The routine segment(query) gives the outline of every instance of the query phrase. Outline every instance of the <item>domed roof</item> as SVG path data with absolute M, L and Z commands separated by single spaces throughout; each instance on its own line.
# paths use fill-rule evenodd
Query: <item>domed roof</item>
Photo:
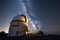
M 27 20 L 25 15 L 18 15 L 14 17 L 13 20 L 18 20 L 25 21 L 26 23 Z

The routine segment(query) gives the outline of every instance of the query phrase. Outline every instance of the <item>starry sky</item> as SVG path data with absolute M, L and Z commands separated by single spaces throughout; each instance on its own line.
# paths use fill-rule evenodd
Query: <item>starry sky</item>
M 59 34 L 60 36 L 60 1 L 58 0 L 30 0 L 31 7 L 31 11 L 34 13 L 32 13 L 33 17 L 31 16 L 32 19 L 35 19 L 39 21 L 41 26 L 40 30 L 41 30 L 46 34 Z M 9 27 L 10 23 L 9 25 L 10 21 L 14 18 L 13 17 L 19 14 L 19 12 L 23 12 L 23 10 L 22 5 L 20 0 L 0 0 L 0 31 L 3 31 L 8 32 Z

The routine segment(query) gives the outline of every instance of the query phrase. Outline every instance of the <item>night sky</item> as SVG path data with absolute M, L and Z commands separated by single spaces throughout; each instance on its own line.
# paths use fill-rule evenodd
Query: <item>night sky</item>
M 41 27 L 40 30 L 41 30 L 46 34 L 60 34 L 60 1 L 58 0 L 30 0 L 31 8 L 31 9 L 33 13 L 32 12 L 33 16 L 34 16 L 36 17 L 31 17 L 33 20 L 34 18 L 38 20 L 41 24 L 40 23 Z M 19 12 L 22 12 L 23 11 L 21 2 L 19 1 L 21 0 L 0 0 L 0 31 L 3 31 L 8 32 L 9 27 L 10 23 L 10 22 L 13 18 L 15 16 L 19 14 Z

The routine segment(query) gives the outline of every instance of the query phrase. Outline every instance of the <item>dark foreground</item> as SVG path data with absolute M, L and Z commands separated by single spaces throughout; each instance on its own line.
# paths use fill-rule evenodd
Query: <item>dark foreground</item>
M 60 35 L 46 35 L 42 36 L 26 36 L 14 37 L 2 36 L 0 36 L 0 40 L 60 40 Z

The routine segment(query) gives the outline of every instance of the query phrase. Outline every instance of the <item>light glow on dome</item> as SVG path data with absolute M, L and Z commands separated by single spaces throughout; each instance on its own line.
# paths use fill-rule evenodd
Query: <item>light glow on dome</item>
M 25 19 L 22 15 L 19 19 L 20 20 L 25 21 Z

